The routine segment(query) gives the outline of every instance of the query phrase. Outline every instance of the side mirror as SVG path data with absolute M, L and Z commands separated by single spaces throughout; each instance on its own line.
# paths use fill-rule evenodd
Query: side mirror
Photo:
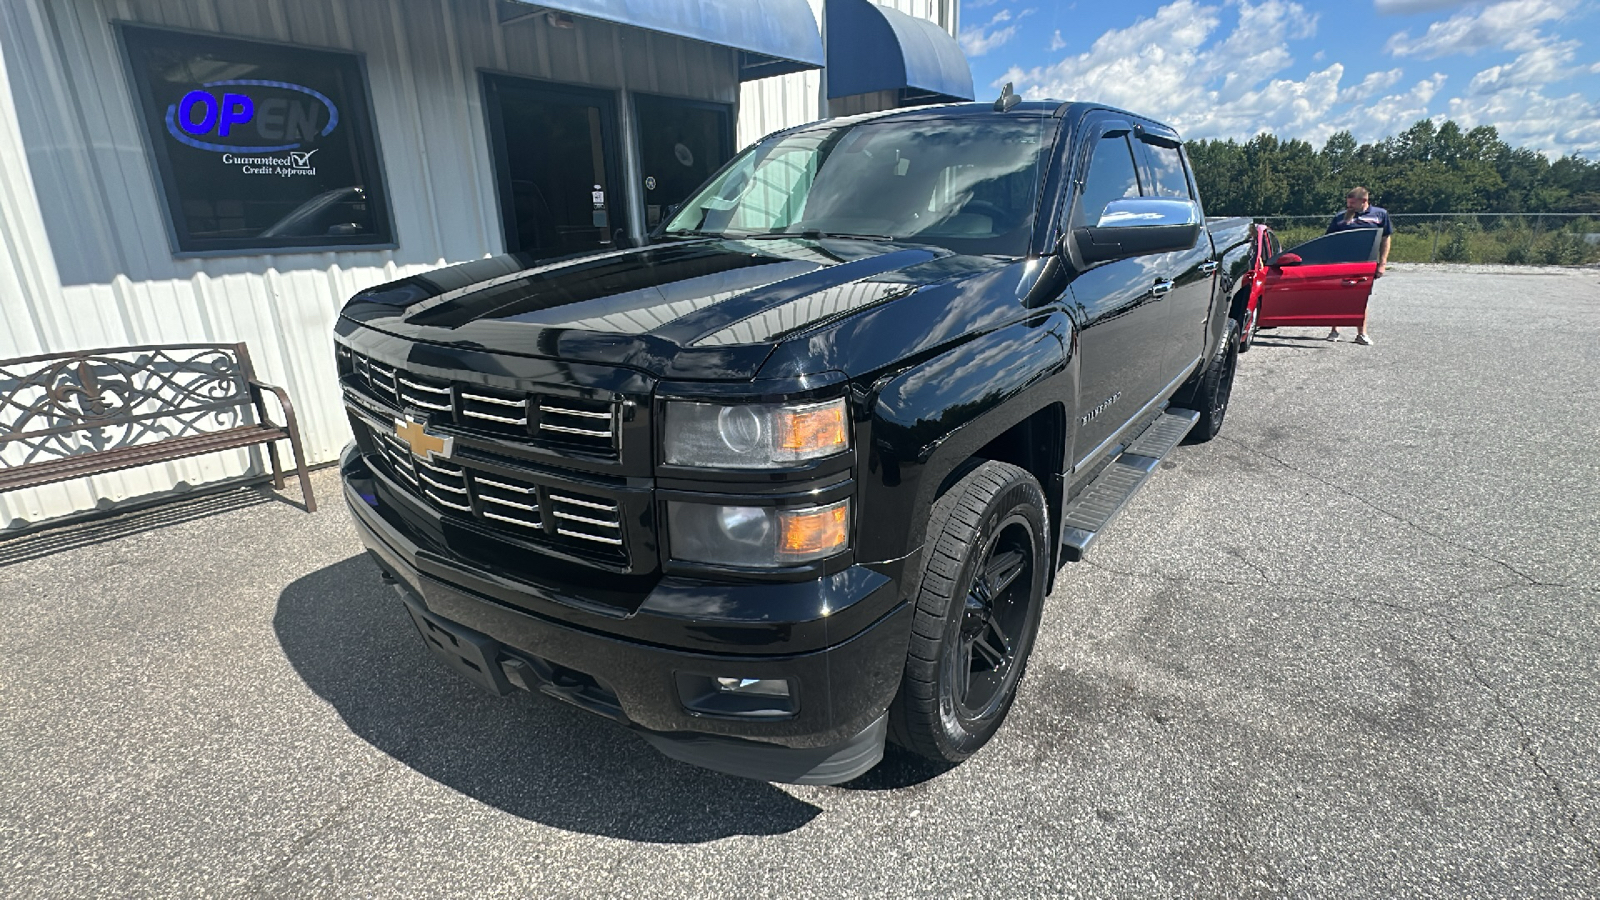
M 1303 261 L 1302 257 L 1297 254 L 1290 252 L 1282 252 L 1269 263 L 1274 266 L 1289 266 L 1301 264 Z
M 1080 259 L 1088 263 L 1191 249 L 1199 237 L 1202 224 L 1198 206 L 1191 201 L 1171 198 L 1135 197 L 1117 199 L 1108 203 L 1096 226 L 1074 229 L 1073 235 Z

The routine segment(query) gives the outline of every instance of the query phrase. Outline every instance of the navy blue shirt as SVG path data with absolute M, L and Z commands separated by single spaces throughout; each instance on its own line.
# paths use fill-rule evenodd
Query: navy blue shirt
M 1347 221 L 1343 212 L 1335 216 L 1325 232 L 1330 234 L 1340 231 L 1375 228 L 1380 228 L 1385 236 L 1392 235 L 1393 231 L 1389 216 L 1385 209 L 1369 205 L 1366 211 Z

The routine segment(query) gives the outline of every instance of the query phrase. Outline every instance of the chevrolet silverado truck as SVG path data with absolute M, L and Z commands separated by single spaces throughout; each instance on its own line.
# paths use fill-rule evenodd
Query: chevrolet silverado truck
M 509 255 L 453 266 L 362 291 L 345 305 L 336 328 L 336 357 L 354 441 L 341 457 L 344 493 L 363 540 L 428 647 L 449 667 L 492 692 L 541 692 L 615 720 L 673 759 L 769 782 L 840 783 L 879 762 L 888 739 L 943 766 L 961 762 L 992 737 L 1013 704 L 1057 570 L 1078 559 L 1176 444 L 1214 437 L 1228 409 L 1239 340 L 1230 302 L 1253 259 L 1247 220 L 1206 222 L 1177 133 L 1142 116 L 1089 103 L 1021 102 L 1008 93 L 997 103 L 920 108 L 824 121 L 771 135 L 735 157 L 638 247 L 555 261 Z

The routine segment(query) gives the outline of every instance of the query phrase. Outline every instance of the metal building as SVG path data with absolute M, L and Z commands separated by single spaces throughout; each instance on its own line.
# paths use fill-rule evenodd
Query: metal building
M 0 6 L 0 359 L 60 351 L 157 343 L 246 341 L 261 378 L 289 389 L 313 462 L 333 461 L 348 438 L 328 336 L 343 300 L 358 290 L 434 267 L 510 251 L 552 256 L 639 242 L 665 211 L 744 145 L 774 130 L 826 116 L 973 97 L 970 73 L 957 43 L 959 0 L 502 0 L 9 0 Z M 0 533 L 65 515 L 262 471 L 259 453 L 239 450 L 0 495 Z

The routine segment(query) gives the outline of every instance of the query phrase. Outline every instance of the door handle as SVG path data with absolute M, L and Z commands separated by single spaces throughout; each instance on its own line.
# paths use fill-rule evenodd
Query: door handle
M 1155 283 L 1151 290 L 1152 294 L 1158 298 L 1162 297 L 1171 291 L 1174 285 L 1173 281 L 1167 280 L 1163 280 Z
M 1219 267 L 1219 263 L 1213 260 L 1206 262 L 1200 266 L 1200 273 L 1209 275 L 1217 271 Z
M 1359 277 L 1355 278 L 1343 279 L 1341 284 L 1345 286 L 1358 286 L 1367 283 L 1367 278 L 1363 277 Z

